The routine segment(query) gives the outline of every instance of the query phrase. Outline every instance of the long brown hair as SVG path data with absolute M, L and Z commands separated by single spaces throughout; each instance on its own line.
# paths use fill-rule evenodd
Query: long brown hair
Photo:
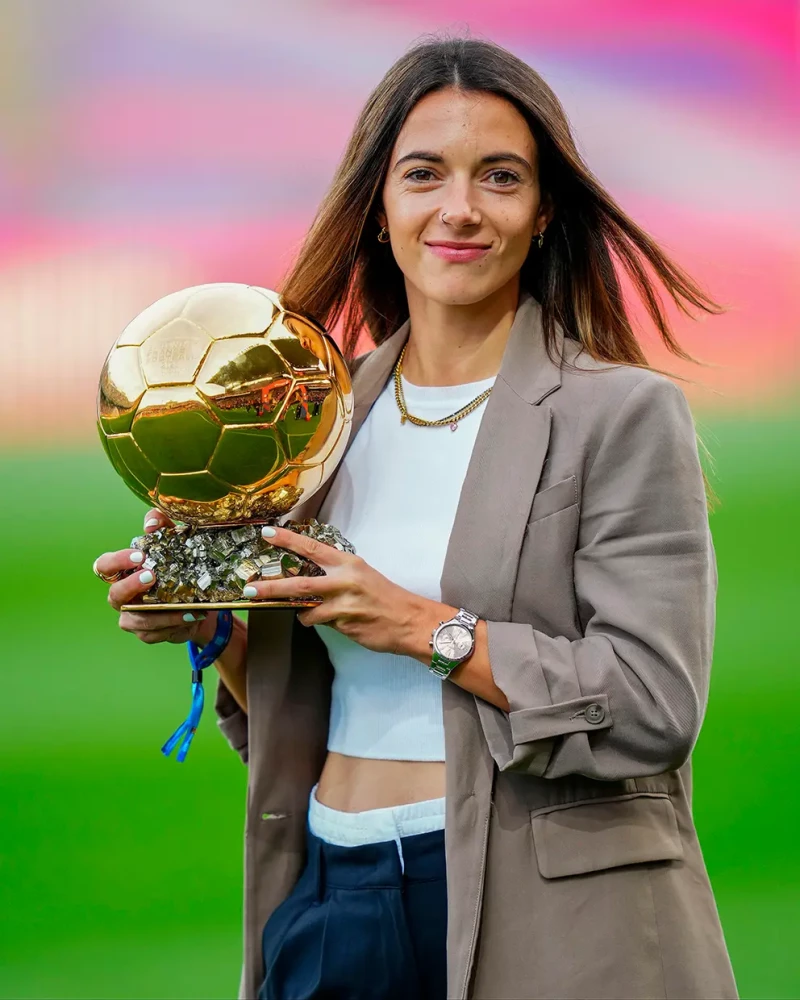
M 542 250 L 534 242 L 520 273 L 520 284 L 541 304 L 545 345 L 552 358 L 556 322 L 596 360 L 652 369 L 636 336 L 623 298 L 619 268 L 627 275 L 668 351 L 682 360 L 695 361 L 677 342 L 664 312 L 656 282 L 662 286 L 682 313 L 690 315 L 689 306 L 714 315 L 723 311 L 622 209 L 598 181 L 580 156 L 561 102 L 541 76 L 513 53 L 490 41 L 465 37 L 445 37 L 417 43 L 392 66 L 369 97 L 357 121 L 342 160 L 295 261 L 282 283 L 281 292 L 288 305 L 308 312 L 330 329 L 342 319 L 342 347 L 346 360 L 352 360 L 363 329 L 376 346 L 392 334 L 409 315 L 403 276 L 388 245 L 377 242 L 377 212 L 392 150 L 407 116 L 422 96 L 446 88 L 488 92 L 506 98 L 524 116 L 538 147 L 540 191 L 555 210 Z

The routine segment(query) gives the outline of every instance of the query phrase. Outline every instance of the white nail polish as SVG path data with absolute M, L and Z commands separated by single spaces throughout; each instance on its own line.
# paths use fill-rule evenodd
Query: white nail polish
M 197 620 L 191 612 L 188 612 L 183 615 L 183 621 L 188 623 L 193 622 Z
M 140 583 L 145 584 L 150 584 L 154 578 L 152 573 L 148 570 L 141 573 L 139 577 Z
M 130 560 L 132 563 L 139 564 L 144 561 L 144 553 L 140 551 L 133 551 L 130 555 Z
M 275 528 L 268 526 L 264 526 L 261 531 L 262 537 L 266 538 L 270 538 L 275 536 L 277 532 Z
M 149 518 L 145 523 L 144 527 L 146 528 L 153 527 L 157 527 L 159 524 L 159 520 L 155 518 Z
M 253 598 L 257 597 L 258 593 L 257 589 L 255 587 L 248 585 L 243 588 L 243 596 L 247 598 Z

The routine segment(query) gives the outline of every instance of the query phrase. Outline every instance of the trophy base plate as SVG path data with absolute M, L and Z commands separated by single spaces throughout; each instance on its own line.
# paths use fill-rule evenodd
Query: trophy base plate
M 131 612 L 198 611 L 219 610 L 223 609 L 238 610 L 263 609 L 277 609 L 315 607 L 323 602 L 316 600 L 305 599 L 289 600 L 274 600 L 265 599 L 261 600 L 240 600 L 224 602 L 150 603 L 137 603 L 121 605 L 121 610 Z

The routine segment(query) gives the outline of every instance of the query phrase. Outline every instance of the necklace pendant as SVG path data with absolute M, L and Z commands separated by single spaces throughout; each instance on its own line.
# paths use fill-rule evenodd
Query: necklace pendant
M 458 426 L 457 422 L 453 421 L 449 425 L 451 432 L 457 431 L 456 430 Z

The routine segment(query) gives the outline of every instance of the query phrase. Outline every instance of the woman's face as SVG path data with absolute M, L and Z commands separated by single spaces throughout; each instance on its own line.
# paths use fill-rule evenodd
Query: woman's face
M 517 278 L 535 234 L 544 229 L 552 215 L 543 208 L 538 178 L 536 143 L 522 115 L 506 100 L 494 94 L 447 89 L 426 95 L 409 114 L 394 146 L 382 194 L 383 206 L 377 221 L 389 230 L 392 252 L 406 280 L 407 291 L 443 304 L 466 305 L 481 301 Z

